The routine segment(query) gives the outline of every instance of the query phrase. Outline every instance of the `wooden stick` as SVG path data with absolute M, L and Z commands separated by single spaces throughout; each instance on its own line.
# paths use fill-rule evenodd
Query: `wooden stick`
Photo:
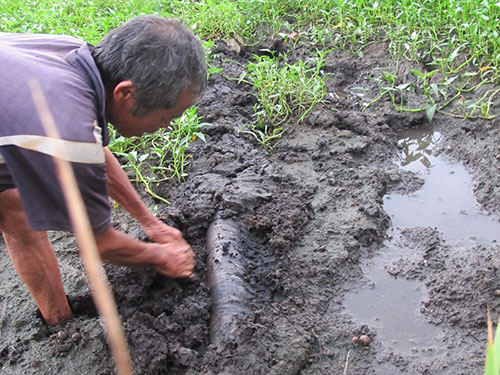
M 100 257 L 90 223 L 71 164 L 64 157 L 64 150 L 58 147 L 54 159 L 58 176 L 65 198 L 76 239 L 89 281 L 91 291 L 96 307 L 103 320 L 108 343 L 110 347 L 118 375 L 130 375 L 134 373 L 132 363 L 114 299 L 101 263 Z M 33 80 L 28 83 L 41 121 L 48 136 L 57 139 L 61 138 L 45 97 L 38 81 Z
M 351 350 L 349 350 L 347 354 L 346 359 L 344 371 L 344 373 L 342 374 L 347 375 L 348 373 L 349 358 L 350 356 Z

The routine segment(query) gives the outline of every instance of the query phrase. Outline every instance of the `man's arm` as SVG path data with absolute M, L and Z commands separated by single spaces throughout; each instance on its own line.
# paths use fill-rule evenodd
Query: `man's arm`
M 157 243 L 146 243 L 110 228 L 102 234 L 96 235 L 96 242 L 103 259 L 113 264 L 129 266 L 138 265 L 152 265 L 158 272 L 170 277 L 182 277 L 195 278 L 193 271 L 195 263 L 195 254 L 189 245 L 184 239 L 180 231 L 167 225 L 153 215 L 147 208 L 132 185 L 119 163 L 109 149 L 105 148 L 107 171 L 108 191 L 109 195 L 130 213 L 141 225 L 146 234 Z
M 136 239 L 116 230 L 110 228 L 103 233 L 95 235 L 97 246 L 103 260 L 116 265 L 131 266 L 152 265 L 157 272 L 173 278 L 194 278 L 193 270 L 195 265 L 195 255 L 191 248 L 184 240 L 180 241 L 172 241 L 163 244 L 153 243 L 147 243 Z
M 141 225 L 145 233 L 154 241 L 159 243 L 163 243 L 184 241 L 181 232 L 174 228 L 167 225 L 152 214 L 141 199 L 117 160 L 110 150 L 104 147 L 107 167 L 107 179 L 109 196 L 113 199 L 132 215 Z

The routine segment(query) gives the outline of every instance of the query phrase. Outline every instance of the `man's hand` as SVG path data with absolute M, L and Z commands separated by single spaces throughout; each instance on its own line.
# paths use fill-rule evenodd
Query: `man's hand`
M 155 217 L 154 220 L 150 221 L 146 223 L 141 223 L 143 230 L 148 237 L 153 241 L 158 243 L 183 242 L 185 243 L 181 232 L 177 229 L 168 225 L 161 220 Z
M 176 230 L 172 231 L 165 243 L 147 243 L 136 239 L 116 230 L 110 228 L 102 234 L 95 235 L 98 248 L 101 254 L 103 260 L 117 265 L 130 266 L 148 265 L 153 266 L 156 271 L 164 275 L 175 278 L 185 278 L 196 279 L 193 271 L 195 264 L 195 255 L 188 243 L 184 240 L 180 231 Z
M 184 239 L 180 231 L 166 224 L 162 221 L 158 219 L 153 222 L 143 226 L 143 229 L 150 239 L 162 245 L 165 256 L 161 266 L 155 266 L 156 271 L 170 277 L 176 278 L 183 277 L 187 277 L 193 279 L 197 279 L 193 272 L 195 262 L 194 258 L 195 254 L 189 245 Z
M 158 272 L 169 277 L 176 278 L 188 278 L 193 280 L 197 279 L 193 271 L 196 263 L 195 258 L 195 254 L 189 245 L 183 239 L 179 241 L 173 241 L 168 243 L 158 244 L 161 248 L 160 264 L 155 265 L 154 269 Z

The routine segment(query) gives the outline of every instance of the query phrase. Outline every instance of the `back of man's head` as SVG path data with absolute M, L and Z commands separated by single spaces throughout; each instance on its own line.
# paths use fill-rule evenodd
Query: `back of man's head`
M 203 48 L 200 42 L 187 27 L 183 25 L 181 20 L 161 17 L 152 15 L 137 16 L 110 32 L 98 43 L 93 52 L 94 59 L 101 73 L 104 84 L 107 91 L 112 91 L 119 82 L 127 80 L 132 81 L 135 87 L 134 97 L 136 102 L 135 115 L 140 116 L 159 109 L 167 109 L 173 107 L 179 94 L 186 89 L 190 90 L 194 98 L 200 98 L 206 88 L 207 70 L 206 62 Z

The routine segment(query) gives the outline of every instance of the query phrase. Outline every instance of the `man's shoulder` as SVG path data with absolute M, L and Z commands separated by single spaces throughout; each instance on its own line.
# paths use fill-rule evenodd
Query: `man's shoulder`
M 51 34 L 27 33 L 18 33 L 0 32 L 0 43 L 7 44 L 18 47 L 33 48 L 42 47 L 46 45 L 58 45 L 62 46 L 66 45 L 76 49 L 84 42 L 72 36 L 67 35 Z
M 38 117 L 27 82 L 35 78 L 41 85 L 57 124 L 63 138 L 72 141 L 95 142 L 94 129 L 94 123 L 100 119 L 100 110 L 98 106 L 97 91 L 85 71 L 67 61 L 68 55 L 73 55 L 81 49 L 85 49 L 86 44 L 72 37 L 34 34 L 0 34 L 0 63 L 4 68 L 0 73 L 0 83 L 4 89 L 0 93 L 0 136 L 8 136 L 21 134 L 42 135 L 44 131 L 39 122 Z M 87 56 L 89 60 L 93 61 L 91 56 Z M 4 41 L 6 48 L 2 48 Z
M 38 34 L 28 34 L 0 33 L 0 58 L 5 62 L 15 63 L 16 60 L 24 60 L 28 61 L 32 64 L 36 64 L 47 60 L 62 60 L 72 51 L 79 48 L 84 42 L 70 36 L 64 35 Z

